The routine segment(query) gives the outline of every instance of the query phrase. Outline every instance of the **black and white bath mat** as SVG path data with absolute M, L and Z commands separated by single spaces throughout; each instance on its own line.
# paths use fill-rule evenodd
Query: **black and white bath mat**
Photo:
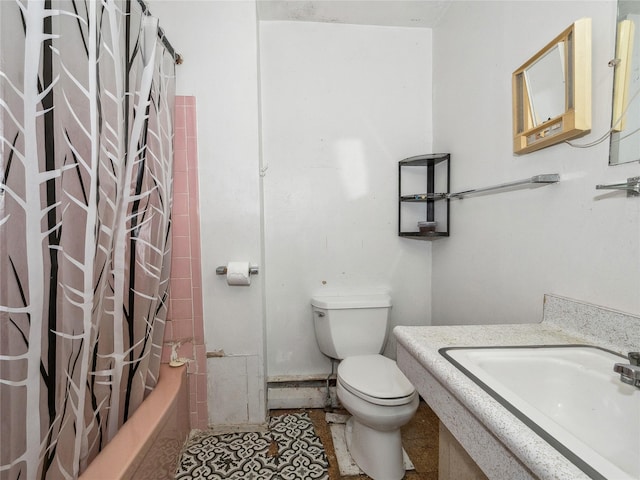
M 190 438 L 183 451 L 175 478 L 177 480 L 312 480 L 328 480 L 328 463 L 322 443 L 315 433 L 312 422 L 306 412 L 270 418 L 269 432 L 261 433 L 252 432 L 215 435 L 204 431 Z

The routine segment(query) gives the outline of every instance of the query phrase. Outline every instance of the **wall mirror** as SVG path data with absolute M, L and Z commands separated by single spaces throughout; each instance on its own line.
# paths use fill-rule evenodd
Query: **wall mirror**
M 610 149 L 609 164 L 613 165 L 640 160 L 640 98 L 640 25 L 640 3 L 636 0 L 618 0 L 618 16 L 615 63 L 614 87 L 612 117 L 612 131 Z
M 512 74 L 513 101 L 513 119 L 514 153 L 519 154 L 528 153 L 588 133 L 591 127 L 591 19 L 585 18 L 576 22 L 561 33 Z

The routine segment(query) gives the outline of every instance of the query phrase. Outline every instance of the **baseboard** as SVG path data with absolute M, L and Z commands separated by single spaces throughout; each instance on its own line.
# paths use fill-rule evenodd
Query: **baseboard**
M 268 410 L 277 409 L 321 408 L 330 407 L 334 408 L 338 406 L 335 383 L 335 377 L 329 380 L 329 400 L 327 397 L 327 380 L 289 380 L 269 381 L 267 384 L 267 406 Z

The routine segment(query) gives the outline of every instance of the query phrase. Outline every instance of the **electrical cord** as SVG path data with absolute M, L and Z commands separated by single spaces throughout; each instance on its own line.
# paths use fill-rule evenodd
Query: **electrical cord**
M 612 126 L 607 132 L 597 139 L 589 143 L 585 144 L 576 144 L 572 142 L 568 141 L 563 142 L 570 146 L 576 148 L 590 148 L 599 144 L 606 140 L 614 133 L 615 129 L 622 120 L 632 103 L 639 94 L 640 96 L 640 90 L 638 90 L 631 98 L 620 115 L 612 125 Z M 632 135 L 640 130 L 639 128 L 619 139 L 620 140 Z

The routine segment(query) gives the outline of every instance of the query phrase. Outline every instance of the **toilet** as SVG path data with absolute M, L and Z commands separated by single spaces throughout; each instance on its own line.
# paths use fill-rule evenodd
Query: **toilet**
M 414 387 L 399 369 L 394 361 L 381 355 L 387 338 L 389 313 L 391 302 L 389 295 L 359 295 L 355 296 L 337 296 L 313 297 L 311 301 L 316 337 L 321 351 L 330 358 L 341 360 L 337 372 L 337 395 L 344 408 L 352 415 L 345 428 L 347 447 L 354 461 L 373 480 L 400 480 L 405 474 L 400 430 L 414 415 L 418 407 L 419 397 Z

